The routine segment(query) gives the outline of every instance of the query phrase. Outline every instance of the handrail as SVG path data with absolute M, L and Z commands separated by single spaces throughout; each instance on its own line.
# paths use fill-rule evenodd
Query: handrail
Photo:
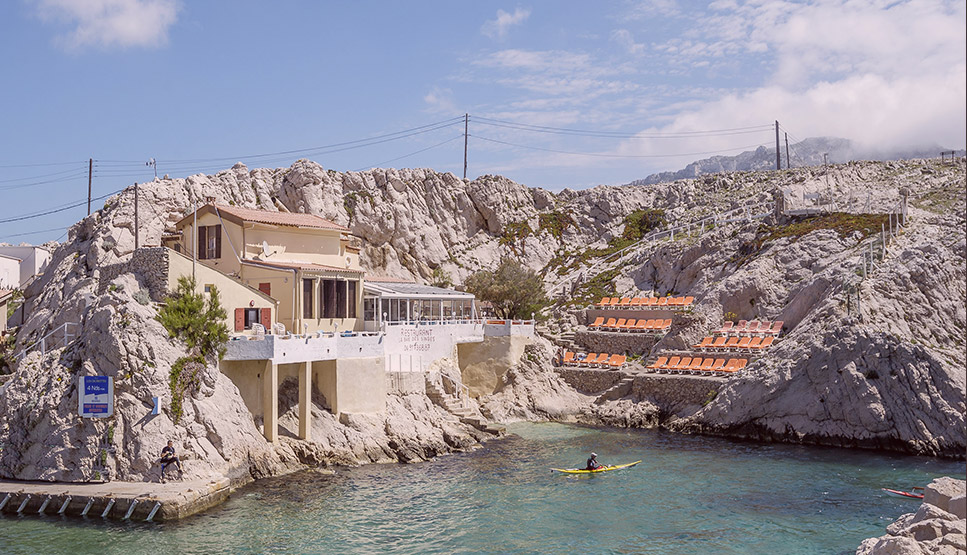
M 70 326 L 79 326 L 78 322 L 66 322 L 54 329 L 44 336 L 38 341 L 15 356 L 15 358 L 19 363 L 25 356 L 39 347 L 42 355 L 46 353 L 47 349 L 46 340 L 58 332 L 63 332 L 63 345 L 67 345 L 73 338 L 76 333 L 70 333 Z
M 440 374 L 441 378 L 450 381 L 450 383 L 454 385 L 455 390 L 457 391 L 456 396 L 459 401 L 466 407 L 466 402 L 470 397 L 470 392 L 469 387 L 462 383 L 457 382 L 453 379 L 446 375 L 441 372 Z M 462 391 L 463 395 L 460 395 Z

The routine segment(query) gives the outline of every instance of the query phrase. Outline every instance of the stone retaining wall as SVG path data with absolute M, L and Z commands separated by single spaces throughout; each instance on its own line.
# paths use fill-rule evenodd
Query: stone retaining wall
M 132 273 L 139 275 L 142 283 L 146 286 L 152 300 L 158 302 L 163 300 L 167 292 L 169 265 L 169 256 L 168 249 L 164 247 L 146 247 L 135 250 L 128 261 L 104 266 L 99 271 L 98 294 L 104 294 L 108 286 L 114 279 L 123 274 Z
M 724 382 L 722 378 L 701 376 L 640 374 L 634 376 L 630 396 L 637 401 L 649 401 L 656 404 L 665 415 L 690 413 L 707 402 L 713 392 L 717 393 Z M 567 368 L 558 368 L 557 371 L 567 383 L 580 392 L 587 394 L 600 394 L 612 387 L 629 374 L 602 370 Z
M 630 354 L 648 355 L 655 344 L 660 338 L 655 335 L 637 332 L 616 332 L 581 330 L 576 332 L 574 341 L 589 352 L 632 355 Z

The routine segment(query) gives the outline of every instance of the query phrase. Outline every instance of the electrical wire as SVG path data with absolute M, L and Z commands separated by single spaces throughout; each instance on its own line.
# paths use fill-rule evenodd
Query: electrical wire
M 381 166 L 385 164 L 393 162 L 418 154 L 438 147 L 451 142 L 457 139 L 464 137 L 465 135 L 461 134 L 444 141 L 428 147 L 388 160 L 382 161 L 372 165 L 354 170 L 352 171 L 361 171 Z
M 35 179 L 41 179 L 49 177 L 59 176 L 65 174 L 79 171 L 79 168 L 73 168 L 69 169 L 56 172 L 47 174 L 24 177 L 6 179 L 0 180 L 0 183 L 10 183 L 20 181 L 25 181 Z M 83 168 L 83 171 L 86 172 L 88 168 Z
M 42 230 L 33 231 L 14 234 L 6 235 L 2 237 L 4 240 L 14 238 L 52 232 L 67 229 L 63 226 Z
M 88 199 L 82 199 L 84 200 L 74 202 L 70 204 L 61 206 L 61 207 L 41 212 L 29 214 L 12 218 L 0 219 L 0 224 L 22 221 L 57 213 L 81 206 L 87 203 Z M 125 189 L 121 189 L 101 196 L 90 199 L 91 201 L 103 199 L 123 191 Z
M 473 116 L 470 121 L 492 126 L 543 133 L 611 138 L 636 139 L 694 138 L 699 137 L 709 137 L 756 133 L 772 129 L 772 124 L 735 128 L 712 130 L 672 132 L 633 133 L 565 128 L 525 124 L 477 116 Z
M 87 171 L 82 171 L 69 176 L 65 176 L 57 179 L 45 180 L 36 182 L 11 185 L 0 186 L 0 190 L 11 190 L 43 185 L 47 185 L 57 183 L 68 183 L 68 179 L 76 179 L 87 176 Z
M 557 150 L 518 144 L 488 138 L 477 135 L 471 135 L 473 138 L 504 145 L 535 150 L 562 154 L 597 157 L 612 158 L 629 158 L 633 159 L 648 158 L 663 158 L 717 154 L 731 152 L 761 146 L 762 143 L 714 151 L 671 154 L 637 155 L 626 155 L 602 153 L 589 153 Z

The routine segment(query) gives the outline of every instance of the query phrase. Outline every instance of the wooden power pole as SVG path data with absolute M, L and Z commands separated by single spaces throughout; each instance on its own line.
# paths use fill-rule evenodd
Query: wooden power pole
M 780 146 L 779 127 L 779 123 L 776 119 L 775 124 L 776 150 L 776 169 L 781 171 L 781 157 Z
M 87 214 L 90 215 L 91 211 L 92 174 L 93 164 L 93 160 L 91 157 L 89 160 L 89 170 L 88 189 L 88 193 Z
M 464 160 L 463 179 L 467 178 L 467 162 L 468 140 L 468 125 L 469 117 L 468 113 L 465 113 L 465 139 Z
M 788 135 L 789 134 L 784 132 L 786 159 L 787 163 L 785 168 L 790 169 L 791 165 L 790 162 L 789 150 Z
M 134 192 L 135 200 L 134 204 L 135 232 L 135 249 L 139 249 L 139 197 L 138 184 L 136 181 L 134 184 Z

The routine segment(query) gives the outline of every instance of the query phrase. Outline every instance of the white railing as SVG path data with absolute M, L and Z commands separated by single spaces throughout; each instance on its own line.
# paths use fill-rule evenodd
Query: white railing
M 80 329 L 80 324 L 75 322 L 66 322 L 44 336 L 37 342 L 20 352 L 15 358 L 19 361 L 32 352 L 39 349 L 43 356 L 47 351 L 65 346 L 76 338 Z M 61 334 L 59 338 L 56 334 Z
M 448 376 L 441 373 L 440 376 L 443 380 L 449 381 L 452 385 L 454 389 L 456 398 L 464 408 L 469 408 L 470 391 L 468 386 L 454 380 Z

